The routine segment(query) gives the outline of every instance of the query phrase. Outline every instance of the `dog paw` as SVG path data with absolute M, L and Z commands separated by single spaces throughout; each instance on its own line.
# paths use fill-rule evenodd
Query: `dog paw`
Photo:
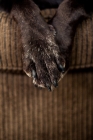
M 42 35 L 39 31 L 37 35 L 33 30 L 33 32 L 32 36 L 34 36 L 32 40 L 31 38 L 28 44 L 27 42 L 23 47 L 23 51 L 24 51 L 22 59 L 23 59 L 23 68 L 25 72 L 28 76 L 33 78 L 33 83 L 39 87 L 43 87 L 43 88 L 47 87 L 50 90 L 52 90 L 53 87 L 57 87 L 60 79 L 63 75 L 65 70 L 65 60 L 61 53 L 60 52 L 59 48 L 56 44 L 54 38 L 55 31 L 54 30 L 52 26 L 49 26 L 49 30 L 47 32 L 47 29 L 44 35 Z

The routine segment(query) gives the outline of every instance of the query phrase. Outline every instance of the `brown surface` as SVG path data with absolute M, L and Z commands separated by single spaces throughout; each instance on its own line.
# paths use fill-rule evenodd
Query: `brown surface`
M 93 85 L 90 83 L 93 83 L 93 73 L 87 71 L 87 75 L 86 72 L 84 72 L 70 73 L 67 74 L 60 83 L 58 88 L 53 92 L 49 92 L 46 90 L 40 90 L 36 88 L 32 85 L 31 79 L 24 75 L 18 74 L 4 73 L 0 73 L 0 78 L 3 80 L 0 80 L 0 140 L 93 140 L 93 89 Z
M 0 140 L 93 140 L 93 69 L 80 69 L 80 68 L 85 67 L 93 67 L 93 30 L 92 26 L 93 24 L 92 19 L 83 22 L 79 27 L 75 36 L 73 52 L 72 57 L 71 68 L 79 68 L 78 70 L 74 70 L 69 72 L 62 80 L 59 84 L 58 88 L 51 92 L 46 91 L 48 90 L 41 90 L 37 88 L 32 84 L 32 80 L 22 73 L 21 51 L 20 44 L 21 44 L 20 37 L 20 32 L 15 21 L 7 16 L 4 12 L 2 17 L 1 15 L 0 22 L 1 22 L 0 27 L 0 70 Z
M 0 69 L 5 70 L 22 70 L 21 53 L 21 47 L 20 32 L 16 22 L 12 19 L 8 17 L 10 16 L 4 13 L 2 14 L 1 12 L 0 17 L 1 17 L 0 20 L 0 40 Z M 91 18 L 86 20 L 81 24 L 79 26 L 76 33 L 73 45 L 72 56 L 70 68 L 80 68 L 89 67 L 93 67 L 93 15 Z M 47 15 L 47 14 L 51 16 L 48 17 L 51 17 L 53 13 L 54 15 L 54 10 L 50 11 L 49 13 L 49 10 L 45 12 L 43 12 L 43 15 L 46 15 L 45 18 L 47 18 Z

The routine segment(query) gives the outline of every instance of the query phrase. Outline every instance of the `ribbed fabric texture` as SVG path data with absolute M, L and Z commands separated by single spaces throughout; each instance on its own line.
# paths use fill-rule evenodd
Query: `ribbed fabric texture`
M 73 45 L 72 55 L 70 68 L 73 69 L 68 72 L 59 84 L 58 88 L 51 92 L 50 92 L 45 89 L 41 90 L 41 89 L 35 87 L 32 83 L 32 79 L 28 77 L 22 72 L 21 49 L 22 44 L 20 37 L 20 31 L 18 27 L 16 22 L 12 19 L 5 13 L 0 13 L 0 73 L 0 140 L 93 140 L 93 67 L 92 69 L 93 63 L 93 23 L 92 18 L 85 21 L 81 24 L 79 26 L 76 33 Z M 53 16 L 49 14 L 55 14 L 55 10 L 47 10 L 42 12 L 47 21 Z
M 22 45 L 21 41 L 20 32 L 18 28 L 17 23 L 14 21 L 15 20 L 8 17 L 10 16 L 5 13 L 0 13 L 0 69 L 3 70 L 22 70 L 22 64 L 21 57 L 22 53 L 21 55 L 22 46 L 21 43 Z
M 0 140 L 93 140 L 93 73 L 88 71 L 87 72 L 73 72 L 67 74 L 59 84 L 59 87 L 52 92 L 48 92 L 47 90 L 41 90 L 33 86 L 32 83 L 31 79 L 24 75 L 18 74 L 4 73 L 0 73 L 0 86 Z
M 17 24 L 14 20 L 8 17 L 10 16 L 5 13 L 0 13 L 0 32 L 0 69 L 7 70 L 22 70 L 21 51 L 22 47 L 20 31 Z M 86 20 L 81 24 L 79 26 L 75 35 L 75 38 L 73 43 L 73 47 L 70 65 L 70 68 L 80 68 L 89 67 L 93 67 L 93 15 L 92 17 Z M 46 19 L 48 19 L 47 18 L 49 14 L 49 19 L 54 14 L 54 10 L 47 10 L 42 12 Z

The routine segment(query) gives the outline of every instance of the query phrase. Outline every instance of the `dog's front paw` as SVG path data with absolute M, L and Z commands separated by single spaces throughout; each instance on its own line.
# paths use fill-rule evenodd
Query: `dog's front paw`
M 23 47 L 24 52 L 23 55 L 23 68 L 25 72 L 28 76 L 33 78 L 33 83 L 39 87 L 47 87 L 50 91 L 54 85 L 55 88 L 58 84 L 58 82 L 62 76 L 62 73 L 64 73 L 65 67 L 65 61 L 63 57 L 60 53 L 59 48 L 55 43 L 54 37 L 53 33 L 54 31 L 52 27 L 51 26 L 51 30 L 49 26 L 50 31 L 47 32 L 47 29 L 46 32 L 43 36 L 41 33 L 35 34 L 35 32 L 33 32 L 32 36 L 34 36 L 34 37 L 30 42 L 25 44 Z
M 74 1 L 68 0 L 64 0 L 59 6 L 57 10 L 55 15 L 51 21 L 51 23 L 53 26 L 56 32 L 56 36 L 55 37 L 56 43 L 59 47 L 60 51 L 66 62 L 66 67 L 65 71 L 67 71 L 69 67 L 69 62 L 73 44 L 74 37 L 77 25 L 81 22 L 84 18 L 88 17 L 88 16 L 84 8 L 83 7 L 82 5 L 81 7 L 81 3 L 82 2 L 78 1 L 77 2 L 73 0 Z

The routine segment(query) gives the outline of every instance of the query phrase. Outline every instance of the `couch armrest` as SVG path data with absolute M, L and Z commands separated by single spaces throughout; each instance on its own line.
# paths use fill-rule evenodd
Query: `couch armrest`
M 15 20 L 10 18 L 9 15 L 3 12 L 1 13 L 0 14 L 0 70 L 22 70 L 22 66 L 21 53 L 22 45 L 21 40 L 20 29 L 19 29 L 17 24 Z M 88 19 L 83 21 L 78 27 L 76 32 L 73 44 L 72 56 L 71 57 L 70 64 L 70 68 L 73 69 L 80 68 L 84 68 L 93 67 L 93 15 Z M 55 12 L 53 9 L 51 10 L 42 11 L 43 17 L 44 15 L 46 19 L 51 18 Z

